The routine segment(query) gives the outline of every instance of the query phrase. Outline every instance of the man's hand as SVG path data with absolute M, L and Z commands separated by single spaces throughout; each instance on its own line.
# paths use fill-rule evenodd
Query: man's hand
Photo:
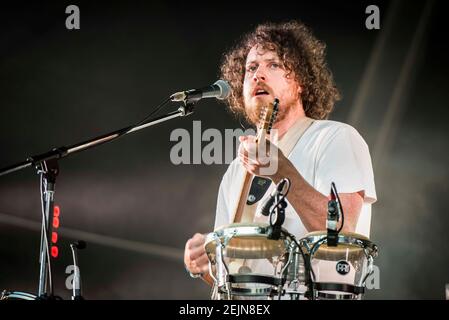
M 184 256 L 184 261 L 185 265 L 190 272 L 194 274 L 205 274 L 209 272 L 209 261 L 204 247 L 205 241 L 205 236 L 197 232 L 193 237 L 186 242 Z
M 293 165 L 275 145 L 268 140 L 265 141 L 266 148 L 257 147 L 255 136 L 241 136 L 239 139 L 241 143 L 239 149 L 239 159 L 248 172 L 254 175 L 268 177 L 276 184 L 280 182 L 283 178 L 288 177 L 291 181 L 291 189 L 288 195 L 288 200 L 298 214 L 307 230 L 310 232 L 325 229 L 328 198 L 313 188 L 302 176 Z M 358 220 L 363 203 L 364 195 L 364 191 L 350 193 L 342 193 L 339 195 L 344 209 L 345 219 L 345 224 L 343 231 L 355 232 Z M 268 166 L 273 167 L 267 171 Z
M 238 154 L 239 160 L 249 173 L 258 176 L 262 176 L 270 178 L 277 184 L 283 177 L 281 172 L 292 163 L 288 160 L 280 149 L 276 147 L 273 143 L 266 139 L 257 144 L 255 136 L 239 136 L 240 144 Z

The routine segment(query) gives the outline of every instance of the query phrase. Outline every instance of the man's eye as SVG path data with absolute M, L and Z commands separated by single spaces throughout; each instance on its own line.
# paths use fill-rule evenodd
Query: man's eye
M 257 66 L 250 66 L 248 67 L 247 68 L 247 72 L 255 72 L 257 68 L 255 67 Z
M 271 63 L 270 66 L 271 69 L 276 69 L 280 67 L 281 66 L 277 63 Z

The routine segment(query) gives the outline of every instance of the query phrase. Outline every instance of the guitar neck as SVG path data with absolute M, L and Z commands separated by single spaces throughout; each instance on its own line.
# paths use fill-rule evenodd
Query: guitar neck
M 257 151 L 261 151 L 260 145 L 265 142 L 266 136 L 270 131 L 276 117 L 278 110 L 279 99 L 275 98 L 273 103 L 268 107 L 263 109 L 261 113 L 260 119 L 261 121 L 258 126 L 258 130 L 256 138 Z M 246 219 L 250 212 L 253 211 L 255 204 L 250 206 L 246 204 L 253 177 L 254 176 L 245 169 L 245 173 L 243 178 L 243 182 L 241 186 L 238 203 L 234 213 L 234 223 L 238 223 L 242 221 L 243 216 L 245 215 Z M 263 147 L 262 150 L 266 150 Z

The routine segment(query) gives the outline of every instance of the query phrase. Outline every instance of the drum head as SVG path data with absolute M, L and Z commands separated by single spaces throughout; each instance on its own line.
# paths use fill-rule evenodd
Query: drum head
M 326 243 L 327 231 L 319 231 L 307 234 L 300 242 L 301 246 L 308 252 L 310 259 L 310 264 L 314 274 L 314 283 L 316 298 L 321 299 L 359 299 L 364 291 L 366 278 L 372 271 L 373 258 L 377 255 L 377 247 L 366 237 L 357 233 L 343 232 L 338 234 L 337 246 L 330 246 Z
M 280 256 L 284 254 L 288 245 L 288 241 L 290 237 L 289 233 L 283 228 L 280 239 L 276 240 L 268 239 L 269 224 L 243 223 L 236 223 L 226 226 L 217 229 L 206 237 L 206 241 L 205 248 L 207 253 L 214 255 L 216 251 L 217 242 L 216 237 L 220 239 L 221 243 L 225 244 L 225 256 L 229 258 L 242 259 L 263 259 L 275 256 Z
M 314 254 L 314 258 L 324 260 L 331 260 L 333 261 L 345 257 L 350 260 L 362 254 L 365 254 L 365 249 L 368 254 L 374 257 L 377 255 L 377 247 L 366 237 L 360 234 L 349 232 L 340 232 L 338 238 L 338 245 L 334 247 L 329 246 L 325 243 L 321 244 L 318 249 Z M 301 241 L 302 244 L 306 246 L 308 251 L 312 249 L 315 243 L 327 236 L 327 231 L 316 231 L 307 234 Z

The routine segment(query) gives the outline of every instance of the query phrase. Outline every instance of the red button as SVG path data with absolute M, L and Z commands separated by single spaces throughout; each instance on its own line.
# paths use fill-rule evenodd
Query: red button
M 52 242 L 56 244 L 58 240 L 58 234 L 56 232 L 52 232 Z
M 58 247 L 54 246 L 52 246 L 51 251 L 51 255 L 53 258 L 57 258 L 58 256 L 59 250 L 58 252 Z
M 53 226 L 54 228 L 58 228 L 59 226 L 59 219 L 58 217 L 54 217 L 53 220 Z
M 60 213 L 60 207 L 57 205 L 54 206 L 53 214 L 55 217 L 59 217 Z

